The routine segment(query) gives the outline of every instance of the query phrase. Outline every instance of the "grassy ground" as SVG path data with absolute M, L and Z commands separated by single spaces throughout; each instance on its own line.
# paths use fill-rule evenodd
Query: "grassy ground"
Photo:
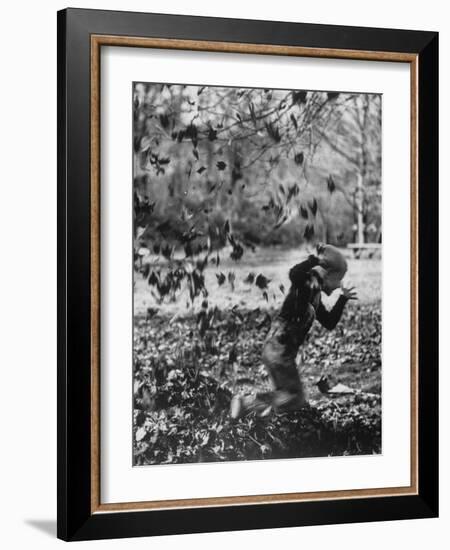
M 230 398 L 233 393 L 247 393 L 270 386 L 260 358 L 264 339 L 283 298 L 280 285 L 288 287 L 287 272 L 292 265 L 303 258 L 294 251 L 270 250 L 249 255 L 245 263 L 223 262 L 218 269 L 206 268 L 209 307 L 217 306 L 216 317 L 204 336 L 200 339 L 195 316 L 183 297 L 175 303 L 159 304 L 150 294 L 148 285 L 137 276 L 135 288 L 135 325 L 134 344 L 135 384 L 135 464 L 186 462 L 376 453 L 381 451 L 381 305 L 380 301 L 381 265 L 380 260 L 349 260 L 348 280 L 358 288 L 359 301 L 348 305 L 341 321 L 334 331 L 328 333 L 316 323 L 298 356 L 299 369 L 308 391 L 310 406 L 298 413 L 261 419 L 251 415 L 239 421 L 231 421 L 228 412 Z M 356 393 L 334 397 L 321 393 L 316 384 L 322 375 L 329 377 L 331 387 L 337 382 L 349 386 Z M 271 280 L 266 301 L 258 287 L 243 282 L 249 272 L 262 273 Z M 230 270 L 235 274 L 234 291 L 228 281 L 219 287 L 215 273 L 222 272 L 228 277 Z M 145 313 L 150 306 L 151 316 Z

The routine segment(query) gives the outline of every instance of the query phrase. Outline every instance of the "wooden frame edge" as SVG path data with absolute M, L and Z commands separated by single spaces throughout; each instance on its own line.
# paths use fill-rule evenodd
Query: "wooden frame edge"
M 418 329 L 418 123 L 418 54 L 392 52 L 287 46 L 225 42 L 135 37 L 91 34 L 90 73 L 90 123 L 91 229 L 90 251 L 91 255 L 91 471 L 91 514 L 127 511 L 175 509 L 297 502 L 359 498 L 374 498 L 418 495 L 419 482 L 418 477 Z M 411 486 L 400 487 L 260 495 L 112 503 L 102 505 L 100 495 L 100 296 L 100 54 L 101 46 L 138 47 L 217 52 L 361 60 L 401 62 L 410 64 L 411 132 L 410 140 L 411 162 L 411 316 L 411 454 Z
M 99 508 L 100 504 L 100 372 L 100 244 L 100 191 L 101 187 L 100 178 L 100 46 L 93 41 L 91 45 L 90 92 L 90 151 L 91 155 L 90 164 L 90 171 L 91 185 L 90 189 L 91 209 L 91 219 L 90 223 L 91 235 L 90 243 L 91 261 L 91 271 L 90 275 L 91 287 L 91 419 L 91 513 Z
M 91 34 L 91 48 L 95 49 L 101 46 L 111 46 L 134 47 L 157 48 L 177 50 L 186 50 L 212 52 L 256 54 L 261 55 L 270 55 L 326 58 L 402 62 L 412 62 L 417 58 L 416 54 L 395 52 L 326 48 L 317 48 L 298 46 L 285 46 L 269 44 L 260 44 L 196 40 L 156 38 Z
M 411 283 L 411 385 L 410 397 L 411 419 L 411 486 L 415 489 L 415 494 L 419 494 L 419 421 L 418 417 L 419 395 L 419 286 L 419 228 L 418 199 L 419 195 L 418 186 L 419 181 L 418 174 L 419 137 L 418 130 L 419 58 L 416 54 L 410 65 L 410 96 L 411 100 L 410 111 L 410 128 L 411 172 L 410 176 L 411 182 L 410 216 L 411 232 L 411 246 L 410 253 L 411 269 L 410 273 Z

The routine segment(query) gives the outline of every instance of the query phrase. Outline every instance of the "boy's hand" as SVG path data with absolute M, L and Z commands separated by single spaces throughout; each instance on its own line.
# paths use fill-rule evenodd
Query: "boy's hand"
M 342 285 L 341 287 L 342 295 L 348 300 L 356 300 L 357 298 L 357 292 L 353 289 L 355 289 L 354 285 L 353 287 L 346 287 Z

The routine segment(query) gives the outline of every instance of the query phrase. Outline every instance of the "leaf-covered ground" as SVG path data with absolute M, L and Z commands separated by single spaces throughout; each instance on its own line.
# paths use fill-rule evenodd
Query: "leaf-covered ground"
M 199 331 L 198 315 L 173 316 L 169 311 L 151 310 L 148 315 L 137 314 L 135 318 L 134 345 L 134 465 L 239 460 L 379 453 L 381 449 L 381 310 L 379 301 L 349 303 L 340 322 L 334 331 L 328 332 L 316 323 L 299 355 L 299 368 L 309 395 L 309 406 L 297 412 L 258 418 L 253 413 L 237 421 L 229 417 L 230 396 L 236 392 L 245 393 L 269 388 L 268 378 L 260 360 L 262 345 L 275 309 L 236 307 L 216 308 L 213 318 Z M 339 382 L 353 389 L 355 393 L 333 397 L 320 392 L 316 384 L 322 376 L 328 377 L 330 387 Z

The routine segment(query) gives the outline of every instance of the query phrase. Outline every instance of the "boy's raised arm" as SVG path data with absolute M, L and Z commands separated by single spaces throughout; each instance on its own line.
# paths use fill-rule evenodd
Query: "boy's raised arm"
M 327 310 L 321 301 L 316 312 L 316 318 L 327 330 L 331 330 L 335 328 L 341 317 L 347 301 L 357 299 L 356 293 L 353 287 L 347 288 L 342 286 L 342 294 L 341 294 L 331 310 Z
M 345 305 L 348 300 L 344 295 L 340 295 L 338 299 L 331 310 L 327 310 L 321 301 L 316 312 L 316 318 L 327 330 L 331 330 L 335 328 L 341 317 L 344 310 Z

